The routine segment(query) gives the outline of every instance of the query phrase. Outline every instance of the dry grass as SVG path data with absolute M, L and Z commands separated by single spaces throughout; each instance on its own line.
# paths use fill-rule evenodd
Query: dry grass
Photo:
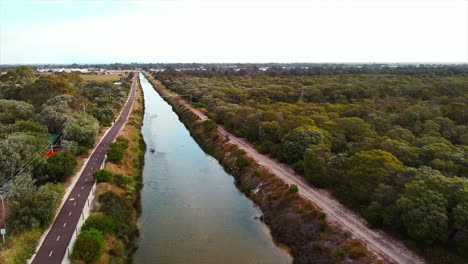
M 125 76 L 125 74 L 116 74 L 98 75 L 88 75 L 82 74 L 84 75 L 79 75 L 86 81 L 109 81 L 114 82 L 120 80 L 121 77 Z
M 34 252 L 39 239 L 44 231 L 44 229 L 35 229 L 28 231 L 24 232 L 21 234 L 11 237 L 10 238 L 6 248 L 2 249 L 0 252 L 0 263 L 2 264 L 25 263 L 30 256 Z

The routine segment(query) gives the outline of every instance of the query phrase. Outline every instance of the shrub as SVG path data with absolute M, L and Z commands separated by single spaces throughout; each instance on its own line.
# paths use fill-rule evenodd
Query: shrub
M 90 216 L 89 216 L 87 220 L 85 222 L 82 228 L 82 230 L 89 230 L 93 228 L 103 233 L 104 234 L 111 234 L 115 231 L 115 227 L 116 225 L 114 219 L 110 216 L 103 214 L 95 214 Z
M 201 102 L 194 102 L 193 104 L 192 102 L 192 107 L 195 108 L 205 108 L 206 106 L 206 104 Z
M 291 186 L 290 184 L 289 193 L 297 193 L 299 190 L 297 186 L 298 185 L 293 184 Z
M 367 252 L 367 250 L 365 246 L 358 240 L 351 240 L 345 245 L 344 249 L 349 257 L 352 259 L 357 259 L 366 256 Z
M 105 214 L 113 217 L 115 221 L 116 225 L 116 230 L 118 234 L 128 235 L 132 232 L 131 227 L 131 223 L 134 216 L 134 210 L 131 202 L 124 198 L 117 195 L 110 191 L 101 194 L 98 199 L 100 203 L 100 211 Z
M 238 158 L 236 162 L 236 166 L 240 168 L 243 168 L 249 165 L 249 161 L 248 160 L 245 156 L 242 156 Z
M 111 182 L 113 178 L 113 174 L 111 171 L 103 169 L 104 170 L 98 170 L 93 174 L 93 178 L 99 183 L 104 182 Z
M 67 178 L 72 175 L 77 165 L 77 162 L 73 153 L 69 151 L 62 151 L 53 155 L 47 159 L 46 174 L 48 174 L 51 180 L 55 182 L 59 182 L 63 181 Z
M 206 131 L 211 131 L 215 130 L 217 126 L 215 122 L 212 120 L 207 120 L 203 122 L 203 129 Z
M 116 163 L 122 160 L 124 156 L 125 152 L 125 151 L 128 147 L 128 141 L 125 139 L 121 138 L 117 138 L 117 141 L 111 144 L 106 154 L 107 154 L 107 160 L 111 162 Z
M 121 174 L 114 174 L 114 182 L 117 186 L 122 187 L 129 184 L 131 181 L 131 179 Z
M 77 146 L 75 152 L 75 156 L 78 156 L 83 155 L 88 153 L 88 148 L 87 148 L 83 146 Z
M 340 249 L 337 249 L 336 252 L 337 256 L 341 259 L 345 259 L 346 258 L 346 254 L 344 250 Z
M 86 262 L 94 262 L 99 259 L 104 251 L 104 239 L 101 232 L 93 228 L 84 231 L 79 234 L 75 243 L 71 257 L 72 260 L 80 260 Z

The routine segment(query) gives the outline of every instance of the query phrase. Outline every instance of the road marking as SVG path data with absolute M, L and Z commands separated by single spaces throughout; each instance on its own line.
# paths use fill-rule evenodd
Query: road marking
M 63 227 L 65 227 L 67 223 L 65 222 L 63 225 Z
M 69 215 L 70 216 L 71 216 L 72 212 L 70 210 Z
M 74 201 L 74 198 L 71 198 L 68 200 L 73 201 Z
M 75 201 L 74 206 L 76 206 L 76 202 Z
M 83 191 L 84 187 L 83 185 L 81 189 L 82 189 Z
M 50 251 L 49 256 L 50 258 L 51 256 L 53 252 L 54 251 Z
M 56 240 L 57 241 L 59 241 L 60 237 L 60 235 L 59 235 Z
M 81 194 L 78 194 L 78 196 L 79 198 Z

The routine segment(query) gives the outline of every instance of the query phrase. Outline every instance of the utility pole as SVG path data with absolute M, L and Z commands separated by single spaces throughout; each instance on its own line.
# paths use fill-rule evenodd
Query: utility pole
M 0 198 L 2 202 L 2 213 L 3 227 L 4 228 L 0 229 L 0 234 L 2 235 L 3 239 L 3 244 L 5 244 L 6 227 L 5 216 L 5 209 L 3 196 L 0 193 Z

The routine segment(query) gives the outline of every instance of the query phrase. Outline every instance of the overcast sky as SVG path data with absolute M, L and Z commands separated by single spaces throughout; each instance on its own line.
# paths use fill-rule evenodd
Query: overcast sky
M 0 64 L 57 63 L 167 62 L 468 62 L 468 0 L 416 1 L 407 0 L 329 1 L 246 1 L 195 1 L 78 1 L 68 0 L 50 1 L 0 0 Z

